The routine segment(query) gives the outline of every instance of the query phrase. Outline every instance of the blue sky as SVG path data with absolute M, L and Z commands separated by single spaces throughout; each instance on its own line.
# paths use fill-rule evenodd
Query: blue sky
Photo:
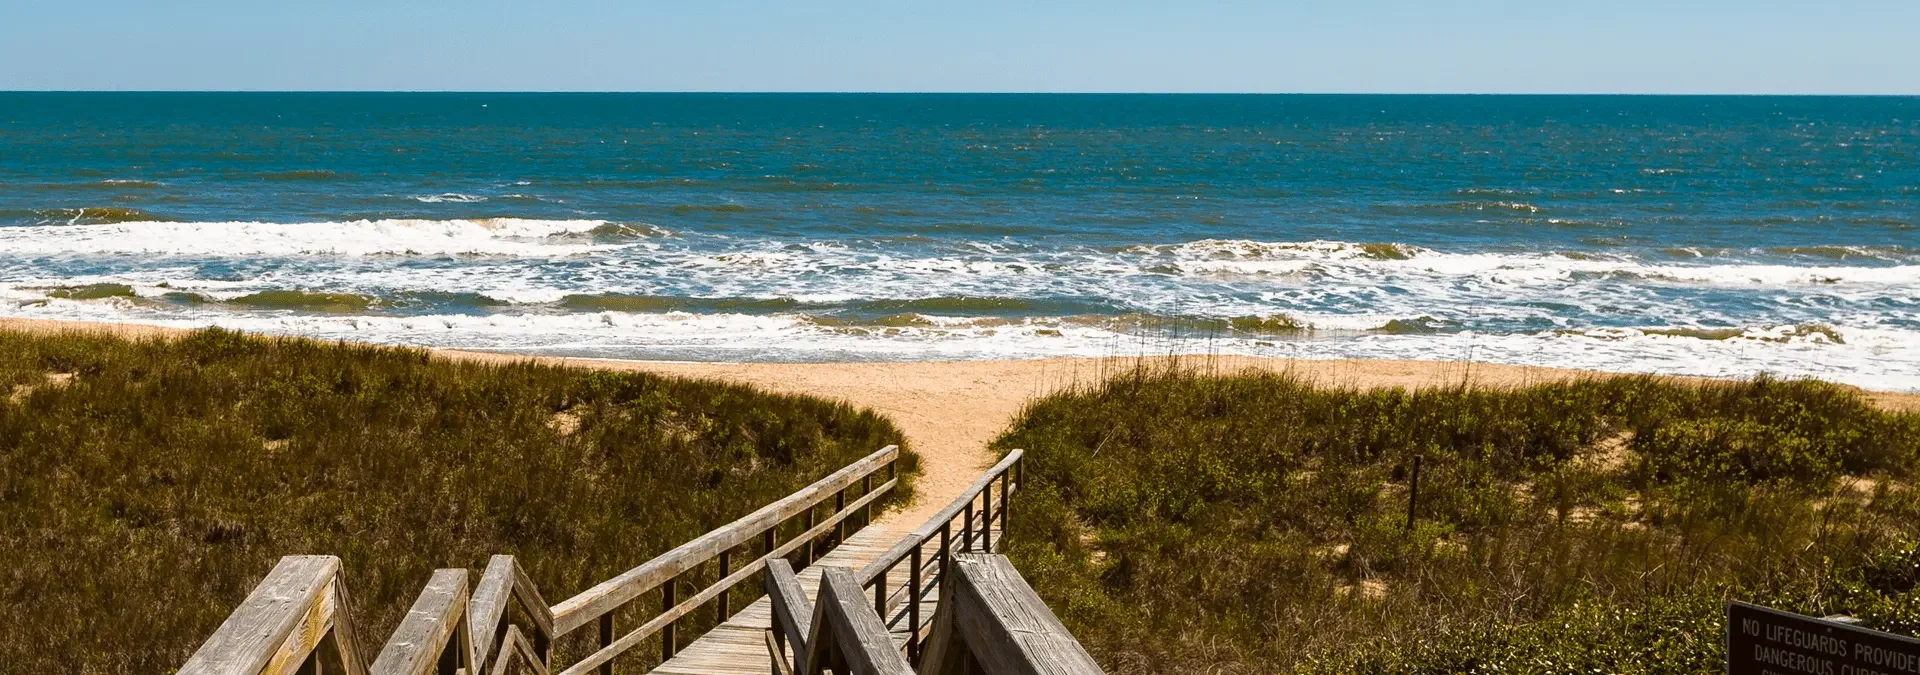
M 1469 0 L 1213 1 L 1168 2 L 820 0 L 782 2 L 599 0 L 421 2 L 124 0 L 0 0 L 0 89 L 779 91 L 1357 92 L 1920 93 L 1920 0 L 1615 0 L 1607 2 Z

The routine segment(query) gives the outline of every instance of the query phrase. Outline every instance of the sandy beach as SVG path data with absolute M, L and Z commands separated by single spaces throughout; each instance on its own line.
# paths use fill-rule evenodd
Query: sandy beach
M 738 382 L 769 390 L 837 399 L 882 413 L 897 423 L 923 461 L 917 502 L 886 517 L 890 523 L 918 523 L 961 491 L 993 459 L 986 447 L 1031 400 L 1068 387 L 1089 385 L 1140 362 L 1133 358 L 990 361 L 814 363 L 724 363 L 633 361 L 532 356 L 489 352 L 435 350 L 447 358 L 494 362 L 526 360 L 588 368 L 637 371 Z M 1252 369 L 1292 373 L 1324 384 L 1362 388 L 1438 386 L 1468 382 L 1484 386 L 1517 386 L 1604 374 L 1596 371 L 1459 362 L 1390 360 L 1297 360 L 1220 356 L 1182 356 L 1182 364 L 1224 372 Z M 144 325 L 0 319 L 0 331 L 100 331 L 132 337 L 171 336 L 185 330 Z M 1862 391 L 1879 406 L 1891 410 L 1920 411 L 1920 394 Z

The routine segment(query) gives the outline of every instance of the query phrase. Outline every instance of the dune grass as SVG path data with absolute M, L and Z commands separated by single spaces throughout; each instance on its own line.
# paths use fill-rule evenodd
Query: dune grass
M 1852 390 L 1817 382 L 1765 380 L 1697 386 L 1626 376 L 1500 390 L 1472 388 L 1361 391 L 1324 387 L 1277 374 L 1210 375 L 1172 368 L 1135 371 L 1091 388 L 1059 394 L 1033 404 L 995 447 L 1027 449 L 1028 490 L 1017 503 L 1008 552 L 1037 590 L 1111 673 L 1722 673 L 1722 602 L 1747 599 L 1813 615 L 1849 613 L 1880 629 L 1909 634 L 1920 629 L 1920 494 L 1912 483 L 1920 456 L 1920 416 L 1876 410 Z M 1414 525 L 1406 525 L 1414 457 L 1424 456 Z
M 177 668 L 284 554 L 340 554 L 367 651 L 377 650 L 435 567 L 483 567 L 490 553 L 515 554 L 553 603 L 782 496 L 884 445 L 902 443 L 900 431 L 876 414 L 817 399 L 773 394 L 716 382 L 529 365 L 488 365 L 431 358 L 423 351 L 258 338 L 213 329 L 177 339 L 130 340 L 96 335 L 0 333 L 0 626 L 0 661 L 8 672 L 161 673 Z M 627 666 L 637 669 L 658 649 L 641 649 Z

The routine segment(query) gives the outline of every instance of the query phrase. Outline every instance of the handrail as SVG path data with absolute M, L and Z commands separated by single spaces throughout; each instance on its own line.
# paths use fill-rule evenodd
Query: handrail
M 861 569 L 857 576 L 863 584 L 870 584 L 874 578 L 889 570 L 917 546 L 925 543 L 945 525 L 953 520 L 978 497 L 982 490 L 988 489 L 993 481 L 1020 463 L 1024 455 L 1024 450 L 1015 449 L 988 470 L 951 502 L 881 556 Z
M 975 672 L 1014 675 L 1104 675 L 1100 667 L 1045 604 L 1004 555 L 967 553 L 953 555 L 951 578 L 940 585 L 940 599 L 926 651 L 920 663 L 918 675 L 967 675 Z M 765 637 L 774 675 L 818 675 L 829 672 L 857 675 L 914 675 L 913 667 L 895 647 L 882 616 L 864 603 L 862 592 L 850 570 L 838 567 L 822 567 L 818 601 L 809 606 L 791 569 L 782 561 L 769 567 L 767 590 L 773 606 L 773 621 Z M 794 659 L 787 659 L 787 643 L 791 642 Z
M 863 586 L 872 588 L 874 612 L 891 628 L 904 630 L 907 635 L 905 649 L 908 660 L 917 663 L 921 657 L 922 639 L 931 626 L 922 616 L 921 607 L 933 590 L 942 586 L 952 554 L 979 551 L 991 553 L 994 549 L 991 532 L 996 519 L 1004 531 L 1009 511 L 1009 502 L 1024 480 L 1024 450 L 1016 449 L 1011 451 L 952 501 L 877 559 L 860 570 L 856 577 Z M 897 593 L 888 593 L 888 575 L 903 561 L 909 564 L 907 584 Z M 935 558 L 932 564 L 922 563 L 930 547 Z M 905 604 L 903 612 L 895 615 L 892 611 L 897 604 Z M 954 532 L 956 518 L 962 522 L 958 536 Z M 996 480 L 1000 483 L 996 501 L 994 488 Z M 979 527 L 975 527 L 975 516 L 979 518 Z
M 545 675 L 549 672 L 548 657 L 530 643 L 518 626 L 509 625 L 502 637 L 502 646 L 493 666 L 492 675 L 506 675 L 510 663 L 514 662 L 513 656 L 518 655 L 521 661 L 531 667 L 535 675 Z
M 865 605 L 863 592 L 850 569 L 840 567 L 823 567 L 807 650 L 805 670 L 795 671 L 803 675 L 815 675 L 831 668 L 833 672 L 863 675 L 915 675 L 903 654 L 895 650 L 887 628 L 878 615 Z
M 553 606 L 556 635 L 566 635 L 722 552 L 748 542 L 763 531 L 817 505 L 833 492 L 851 486 L 859 478 L 896 459 L 899 454 L 898 446 L 888 446 L 808 486 L 727 525 L 707 533 L 649 561 Z
M 469 608 L 468 571 L 464 569 L 440 569 L 435 572 L 372 665 L 371 675 L 426 675 L 445 659 L 450 658 L 468 672 L 475 672 L 477 667 L 468 633 L 464 630 Z
M 896 466 L 901 453 L 897 446 L 886 446 L 781 499 L 551 607 L 512 556 L 494 555 L 469 595 L 468 570 L 438 569 L 369 670 L 357 651 L 339 557 L 330 556 L 286 556 L 180 670 L 180 675 L 254 675 L 286 673 L 317 663 L 350 675 L 415 675 L 452 668 L 473 674 L 505 672 L 517 660 L 543 675 L 551 670 L 553 640 L 598 618 L 601 629 L 601 649 L 563 672 L 580 675 L 598 666 L 606 674 L 611 660 L 652 634 L 661 633 L 666 658 L 672 656 L 674 622 L 716 600 L 720 619 L 727 619 L 730 589 L 774 563 L 792 569 L 784 558 L 805 546 L 804 565 L 814 561 L 820 541 L 834 532 L 833 543 L 845 542 L 849 522 L 861 527 L 870 521 L 872 505 L 901 485 Z M 611 640 L 613 610 L 665 583 L 662 612 L 618 641 Z M 721 579 L 683 600 L 674 600 L 681 575 L 700 568 L 717 556 Z M 777 529 L 803 514 L 801 532 L 782 543 Z M 742 545 L 761 554 L 735 569 L 729 559 Z M 816 523 L 816 510 L 832 498 L 833 513 Z M 520 606 L 528 620 L 519 625 L 510 606 Z M 886 481 L 875 484 L 876 474 L 884 468 Z M 848 502 L 848 490 L 859 489 L 858 497 Z
M 902 654 L 895 649 L 885 623 L 864 602 L 864 594 L 850 569 L 839 567 L 822 567 L 817 602 L 808 604 L 795 574 L 782 560 L 770 565 L 766 586 L 774 610 L 767 643 L 775 675 L 817 675 L 824 672 L 849 673 L 856 675 L 913 675 L 913 670 Z M 786 658 L 786 645 L 790 640 L 795 658 L 791 663 Z
M 898 483 L 896 478 L 881 485 L 816 526 L 785 544 L 750 562 L 738 571 L 685 600 L 672 605 L 656 617 L 562 671 L 561 675 L 583 675 L 587 671 L 604 664 L 661 630 L 675 620 L 693 611 L 762 569 L 771 561 L 778 560 L 836 527 L 861 507 L 886 494 Z
M 776 671 L 789 673 L 805 671 L 806 644 L 811 635 L 812 604 L 808 601 L 793 569 L 784 559 L 776 559 L 769 562 L 764 585 L 770 606 L 769 649 Z M 792 642 L 793 652 L 800 663 L 789 663 L 785 656 L 787 642 Z
M 938 615 L 921 667 L 921 675 L 956 675 L 969 672 L 1003 673 L 1013 675 L 1100 675 L 1104 672 L 1027 583 L 1005 556 L 990 554 L 955 554 L 951 581 L 941 585 Z
M 367 671 L 357 649 L 346 590 L 337 580 L 341 565 L 337 556 L 289 556 L 283 557 L 240 605 L 178 671 L 180 675 L 249 675 L 293 672 L 317 654 L 330 635 L 332 643 L 325 656 L 335 661 L 338 667 L 350 675 L 364 675 Z
M 496 653 L 502 658 L 509 656 L 507 631 L 526 639 L 525 635 L 516 627 L 506 623 L 511 605 L 515 599 L 531 619 L 535 635 L 528 649 L 544 669 L 549 660 L 553 634 L 551 610 L 512 555 L 493 555 L 473 592 L 469 605 L 469 621 L 470 641 L 474 648 L 473 672 L 484 672 Z M 502 642 L 497 648 L 493 643 L 496 637 Z

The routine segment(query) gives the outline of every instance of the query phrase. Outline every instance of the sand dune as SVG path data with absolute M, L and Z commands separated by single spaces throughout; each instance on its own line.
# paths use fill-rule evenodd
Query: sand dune
M 510 354 L 441 350 L 444 357 L 493 362 L 527 359 L 582 367 L 639 371 L 740 382 L 774 391 L 830 397 L 875 410 L 895 420 L 924 461 L 919 500 L 909 508 L 889 514 L 887 520 L 916 524 L 960 493 L 992 459 L 985 446 L 1033 399 L 1063 388 L 1094 383 L 1139 362 L 1135 359 L 1046 359 L 1011 361 L 812 363 L 697 363 L 539 357 Z M 1368 360 L 1292 360 L 1221 356 L 1181 358 L 1182 365 L 1225 372 L 1249 369 L 1289 372 L 1327 384 L 1357 387 L 1421 387 L 1469 382 L 1490 386 L 1518 386 L 1602 374 L 1594 371 L 1455 362 Z M 0 329 L 34 331 L 90 330 L 129 336 L 176 335 L 179 329 L 134 325 L 0 319 Z M 1920 411 L 1920 394 L 1867 391 L 1866 395 L 1885 409 Z

